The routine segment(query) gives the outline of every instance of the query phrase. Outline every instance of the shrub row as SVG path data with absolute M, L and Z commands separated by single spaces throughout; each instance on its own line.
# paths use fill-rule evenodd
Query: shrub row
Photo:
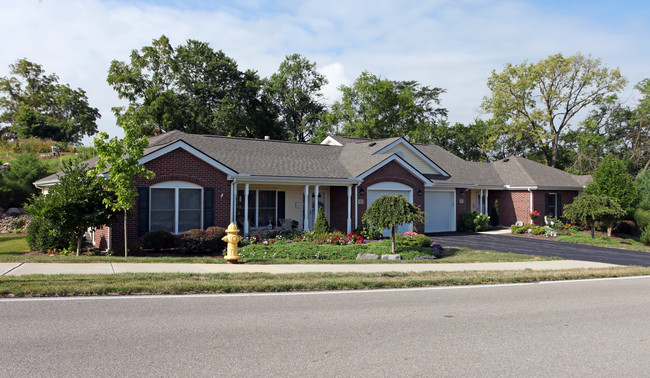
M 211 227 L 205 230 L 193 229 L 185 232 L 179 235 L 175 235 L 165 231 L 151 231 L 143 235 L 142 242 L 142 249 L 159 252 L 163 250 L 175 251 L 177 253 L 188 255 L 221 255 L 226 247 L 226 243 L 221 239 L 226 235 L 224 227 Z
M 488 225 L 490 218 L 483 214 L 473 211 L 475 212 L 461 214 L 461 218 L 459 226 L 459 231 L 464 232 L 476 232 L 485 231 L 488 229 Z
M 529 233 L 529 229 L 531 234 L 538 235 L 543 235 L 547 232 L 546 231 L 543 227 L 536 225 L 532 225 L 528 224 L 530 225 L 525 225 L 521 226 L 513 225 L 511 227 L 511 233 L 514 234 L 520 234 Z

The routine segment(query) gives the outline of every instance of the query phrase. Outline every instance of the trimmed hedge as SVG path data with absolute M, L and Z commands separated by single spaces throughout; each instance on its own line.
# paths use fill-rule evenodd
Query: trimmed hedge
M 142 248 L 158 252 L 162 250 L 173 250 L 177 253 L 189 255 L 221 255 L 226 247 L 226 243 L 221 239 L 226 235 L 224 227 L 210 227 L 206 230 L 194 229 L 187 231 L 179 235 L 174 235 L 166 231 L 159 230 L 155 231 L 151 231 L 143 235 L 142 242 Z
M 528 233 L 530 229 L 530 233 L 536 235 L 543 235 L 547 232 L 546 231 L 543 226 L 533 225 L 525 225 L 521 226 L 513 225 L 511 227 L 511 233 L 514 234 L 521 234 Z

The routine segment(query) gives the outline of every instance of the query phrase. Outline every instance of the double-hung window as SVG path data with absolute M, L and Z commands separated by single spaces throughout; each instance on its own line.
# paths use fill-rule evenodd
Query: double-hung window
M 163 230 L 177 234 L 193 229 L 202 229 L 203 190 L 200 186 L 185 182 L 165 182 L 160 184 L 155 185 L 150 188 L 150 218 L 149 230 Z

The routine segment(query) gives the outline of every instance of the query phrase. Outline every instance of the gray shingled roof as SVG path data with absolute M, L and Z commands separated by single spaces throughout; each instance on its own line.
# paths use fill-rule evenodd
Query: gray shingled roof
M 240 174 L 249 174 L 253 176 L 267 176 L 346 179 L 352 177 L 357 177 L 391 156 L 375 153 L 401 138 L 389 138 L 377 140 L 332 136 L 341 146 L 281 141 L 189 134 L 178 131 L 172 131 L 149 139 L 149 146 L 145 151 L 145 156 L 180 140 L 200 151 L 209 157 Z M 582 187 L 590 180 L 590 176 L 577 176 L 519 157 L 512 157 L 507 161 L 499 161 L 491 163 L 468 162 L 435 145 L 413 144 L 419 151 L 451 176 L 445 177 L 438 175 L 424 175 L 435 184 L 457 186 L 504 187 L 505 185 L 518 186 L 559 187 L 576 188 Z M 33 183 L 38 186 L 49 185 L 58 178 L 58 173 L 44 178 Z M 91 167 L 95 165 L 97 158 L 86 161 Z

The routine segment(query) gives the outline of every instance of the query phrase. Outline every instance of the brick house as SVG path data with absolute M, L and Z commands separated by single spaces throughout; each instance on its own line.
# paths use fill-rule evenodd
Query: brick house
M 473 211 L 488 214 L 497 199 L 501 225 L 530 222 L 528 212 L 538 210 L 542 215 L 561 216 L 563 206 L 573 200 L 590 180 L 590 176 L 577 176 L 517 156 L 491 163 L 468 162 L 435 145 L 412 144 L 400 137 L 375 140 L 330 136 L 320 144 L 188 134 L 177 130 L 151 138 L 140 162 L 156 174 L 152 180 L 136 179 L 138 199 L 128 218 L 129 240 L 136 240 L 150 230 L 166 230 L 173 233 L 181 233 L 190 229 L 223 226 L 235 221 L 246 234 L 258 229 L 294 226 L 307 231 L 313 227 L 318 211 L 322 207 L 331 227 L 348 233 L 360 224 L 366 208 L 384 193 L 402 194 L 426 213 L 424 224 L 401 226 L 400 232 L 412 230 L 429 233 L 455 231 L 461 214 Z M 117 223 L 114 227 L 105 227 L 93 233 L 93 244 L 101 249 L 124 240 L 122 227 Z M 33 183 L 45 192 L 58 181 L 56 173 Z M 87 164 L 93 165 L 97 159 L 90 159 Z

